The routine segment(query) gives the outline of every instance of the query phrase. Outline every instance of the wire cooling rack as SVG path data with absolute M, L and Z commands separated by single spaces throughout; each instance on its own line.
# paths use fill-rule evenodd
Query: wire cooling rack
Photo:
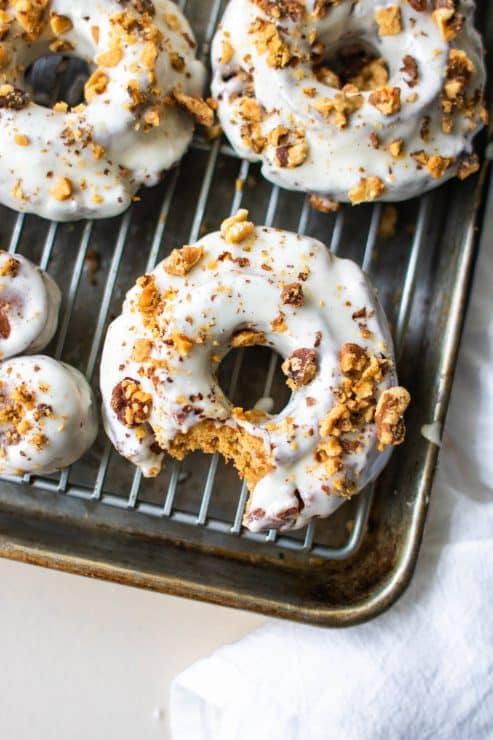
M 441 259 L 439 251 L 450 197 L 446 188 L 398 206 L 396 234 L 383 235 L 381 218 L 390 216 L 387 205 L 344 207 L 335 215 L 314 212 L 303 195 L 280 190 L 261 179 L 258 166 L 239 160 L 222 138 L 210 141 L 198 134 L 180 166 L 168 174 L 161 186 L 140 192 L 141 198 L 122 217 L 103 221 L 58 224 L 0 209 L 0 245 L 12 253 L 19 251 L 40 264 L 58 281 L 64 293 L 59 330 L 47 353 L 81 368 L 97 393 L 99 358 L 108 322 L 118 314 L 126 292 L 141 273 L 150 270 L 176 246 L 196 241 L 201 234 L 218 227 L 222 219 L 245 206 L 256 223 L 282 227 L 320 238 L 336 254 L 357 260 L 376 284 L 393 329 L 397 358 L 408 357 L 419 348 L 429 311 L 434 309 L 430 267 Z M 173 522 L 181 525 L 179 542 L 207 544 L 209 533 L 220 533 L 222 545 L 231 556 L 240 551 L 254 552 L 260 542 L 263 552 L 288 552 L 316 556 L 324 560 L 348 560 L 362 543 L 372 503 L 371 488 L 345 505 L 328 520 L 310 524 L 304 531 L 279 535 L 275 531 L 254 535 L 240 526 L 248 494 L 235 472 L 216 455 L 190 454 L 181 465 L 170 460 L 166 469 L 157 479 L 147 480 L 115 452 L 101 430 L 96 444 L 82 460 L 55 476 L 5 477 L 6 482 L 54 494 L 53 507 L 67 497 L 127 512 L 129 516 L 144 515 L 138 525 L 143 533 L 152 518 L 152 532 L 167 532 Z M 278 355 L 262 348 L 232 352 L 222 367 L 223 385 L 234 402 L 251 408 L 260 397 L 272 396 L 278 409 L 288 400 Z M 203 60 L 207 58 L 212 35 L 226 2 L 180 2 L 197 34 Z M 406 363 L 400 367 L 402 381 L 410 385 L 417 368 Z M 405 446 L 394 454 L 394 468 L 406 454 Z

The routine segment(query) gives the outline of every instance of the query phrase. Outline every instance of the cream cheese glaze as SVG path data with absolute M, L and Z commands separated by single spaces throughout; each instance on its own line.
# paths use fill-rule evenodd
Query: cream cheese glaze
M 219 450 L 233 459 L 252 491 L 244 523 L 252 530 L 300 528 L 313 516 L 325 517 L 379 474 L 389 457 L 391 446 L 403 440 L 402 415 L 409 400 L 407 391 L 397 388 L 388 326 L 373 289 L 356 263 L 332 256 L 320 241 L 276 229 L 255 226 L 247 220 L 247 211 L 242 211 L 223 223 L 221 231 L 205 236 L 195 245 L 176 250 L 151 273 L 140 278 L 127 295 L 121 315 L 110 325 L 103 349 L 100 378 L 105 429 L 118 452 L 138 466 L 146 477 L 158 475 L 166 451 L 180 458 L 187 449 Z M 280 414 L 271 415 L 262 407 L 250 411 L 234 408 L 217 383 L 216 369 L 231 347 L 262 344 L 275 348 L 284 358 L 283 371 L 294 394 Z
M 175 3 L 164 0 L 121 2 L 114 0 L 45 0 L 34 3 L 13 1 L 2 4 L 0 23 L 0 65 L 2 77 L 0 87 L 0 201 L 12 208 L 60 221 L 113 216 L 123 211 L 140 185 L 155 185 L 165 171 L 177 163 L 190 143 L 195 120 L 210 124 L 214 114 L 201 98 L 205 72 L 203 65 L 195 57 L 196 46 L 190 26 Z M 76 56 L 88 62 L 92 73 L 85 87 L 86 104 L 70 109 L 62 103 L 49 110 L 31 101 L 23 74 L 32 62 L 51 51 Z
M 462 179 L 478 169 L 478 161 L 472 150 L 472 140 L 487 119 L 483 98 L 485 71 L 481 39 L 473 27 L 474 3 L 470 0 L 450 0 L 446 3 L 421 1 L 343 0 L 335 3 L 316 0 L 230 0 L 212 46 L 213 94 L 219 103 L 218 115 L 227 137 L 240 156 L 253 161 L 261 160 L 263 176 L 281 187 L 309 192 L 334 201 L 400 200 L 414 197 L 456 175 Z M 345 80 L 334 73 L 336 58 L 356 44 L 376 58 Z
M 45 271 L 31 263 L 28 259 L 20 255 L 12 255 L 0 251 L 0 360 L 24 353 L 36 353 L 42 350 L 51 340 L 56 330 L 61 297 L 60 290 L 54 281 Z
M 33 355 L 6 360 L 0 364 L 0 474 L 7 475 L 38 474 L 48 474 L 71 464 L 84 454 L 94 441 L 98 427 L 95 404 L 90 387 L 82 374 L 75 368 L 42 355 Z

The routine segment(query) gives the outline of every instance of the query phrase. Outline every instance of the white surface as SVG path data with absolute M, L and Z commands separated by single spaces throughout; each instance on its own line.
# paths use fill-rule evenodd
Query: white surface
M 432 496 L 429 516 L 416 574 L 408 591 L 391 610 L 371 623 L 345 630 L 325 630 L 272 620 L 237 644 L 220 649 L 213 656 L 194 665 L 174 681 L 172 697 L 172 720 L 175 740 L 258 740 L 259 727 L 267 740 L 419 740 L 431 738 L 443 740 L 486 740 L 493 737 L 493 623 L 488 607 L 493 587 L 493 421 L 493 251 L 490 244 L 483 245 L 442 447 L 439 472 Z M 493 225 L 490 200 L 489 235 Z
M 161 740 L 169 738 L 167 697 L 171 678 L 193 661 L 206 655 L 221 644 L 238 638 L 264 620 L 257 616 L 6 561 L 0 561 L 0 739 L 8 740 Z

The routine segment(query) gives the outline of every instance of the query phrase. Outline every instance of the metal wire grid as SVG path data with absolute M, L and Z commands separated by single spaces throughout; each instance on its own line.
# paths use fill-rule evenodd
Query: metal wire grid
M 127 496 L 116 496 L 104 488 L 113 451 L 107 439 L 92 486 L 77 485 L 70 480 L 71 469 L 67 468 L 54 478 L 39 476 L 3 476 L 3 480 L 30 485 L 36 488 L 174 521 L 256 542 L 265 542 L 293 551 L 308 553 L 332 560 L 342 560 L 355 552 L 362 540 L 372 500 L 372 488 L 359 496 L 350 533 L 342 547 L 331 547 L 314 540 L 315 526 L 312 522 L 300 537 L 271 531 L 266 534 L 254 534 L 243 529 L 241 523 L 248 494 L 245 484 L 241 486 L 234 515 L 230 520 L 209 516 L 209 509 L 219 463 L 218 454 L 210 458 L 198 510 L 193 513 L 181 510 L 174 505 L 183 465 L 176 462 L 172 463 L 170 479 L 161 504 L 139 500 L 142 478 L 140 471 L 135 470 Z M 132 219 L 132 207 L 120 219 L 106 282 L 84 372 L 89 381 L 94 384 L 100 351 L 109 319 L 111 301 L 116 287 Z M 424 245 L 431 207 L 431 196 L 424 196 L 419 203 L 416 227 L 403 280 L 395 330 L 396 353 L 399 357 L 408 326 L 416 288 L 416 277 Z M 220 138 L 211 143 L 196 138 L 191 147 L 207 154 L 207 162 L 194 213 L 188 241 L 192 243 L 199 239 L 219 155 L 230 158 L 237 156 Z M 91 245 L 94 223 L 88 220 L 84 225 L 66 295 L 65 309 L 61 317 L 54 355 L 58 360 L 62 357 L 74 310 L 86 258 Z M 180 171 L 179 167 L 169 175 L 154 231 L 145 269 L 149 272 L 155 266 L 165 236 L 166 222 L 172 208 Z M 368 270 L 373 260 L 382 207 L 379 203 L 373 207 L 362 260 L 363 269 Z M 201 50 L 202 58 L 206 57 L 221 8 L 221 0 L 213 0 Z M 44 270 L 48 268 L 57 236 L 58 224 L 53 222 L 48 226 L 39 263 Z M 342 209 L 336 216 L 328 244 L 331 252 L 338 253 L 348 210 Z M 264 222 L 268 226 L 274 224 L 280 196 L 279 188 L 272 186 L 266 208 Z M 8 248 L 9 253 L 17 252 L 27 217 L 19 213 L 14 223 Z M 233 394 L 239 379 L 244 353 L 242 349 L 237 353 L 228 391 Z M 263 397 L 270 393 L 278 357 L 273 351 L 263 391 Z M 297 229 L 301 234 L 306 231 L 310 210 L 306 199 L 299 214 Z M 243 190 L 235 188 L 232 195 L 230 213 L 234 213 L 242 204 Z M 243 183 L 247 180 L 251 166 L 247 161 L 238 161 L 238 177 Z M 179 7 L 186 9 L 187 2 L 182 0 Z

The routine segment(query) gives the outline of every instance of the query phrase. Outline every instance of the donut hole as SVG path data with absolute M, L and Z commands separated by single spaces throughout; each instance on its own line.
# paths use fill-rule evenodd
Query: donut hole
M 278 414 L 289 402 L 291 392 L 286 383 L 286 379 L 281 369 L 283 358 L 276 351 L 264 346 L 254 346 L 233 349 L 224 357 L 219 367 L 217 374 L 220 387 L 234 406 L 239 406 L 246 410 L 250 410 L 256 406 L 262 398 L 260 407 L 272 414 Z M 235 383 L 235 369 L 241 358 L 241 366 Z M 269 402 L 264 402 L 265 397 L 269 398 Z M 232 380 L 234 386 L 231 393 Z M 266 388 L 267 383 L 271 388 Z
M 70 108 L 84 102 L 84 86 L 91 73 L 88 63 L 83 59 L 56 54 L 47 54 L 36 59 L 27 69 L 25 75 L 25 80 L 30 89 L 34 102 L 43 107 L 51 108 L 56 102 L 66 102 Z
M 312 67 L 315 77 L 321 82 L 333 88 L 341 89 L 346 85 L 351 85 L 362 91 L 372 90 L 387 84 L 389 77 L 389 66 L 374 46 L 365 40 L 354 37 L 347 37 L 337 46 L 331 46 L 330 54 L 324 53 L 324 48 L 322 44 L 314 44 L 312 55 Z

